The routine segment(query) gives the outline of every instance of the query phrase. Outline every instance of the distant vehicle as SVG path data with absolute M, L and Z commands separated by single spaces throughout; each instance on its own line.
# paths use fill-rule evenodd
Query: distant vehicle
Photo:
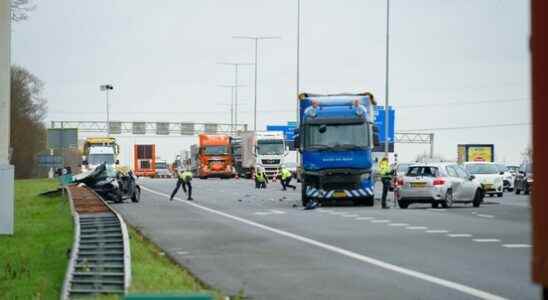
M 397 186 L 399 181 L 399 179 L 403 179 L 403 178 L 409 169 L 412 164 L 410 163 L 399 163 L 394 166 L 395 174 L 394 182 L 394 186 Z
M 522 190 L 526 195 L 533 191 L 533 166 L 531 162 L 525 162 L 520 165 L 514 184 L 515 194 L 520 194 Z
M 471 162 L 494 162 L 495 158 L 494 153 L 494 144 L 459 144 L 457 148 L 458 150 L 458 163 Z
M 203 133 L 199 135 L 198 145 L 191 145 L 191 168 L 193 175 L 202 179 L 205 179 L 213 177 L 224 178 L 230 178 L 234 176 L 233 161 L 231 153 L 231 147 L 229 135 L 219 135 Z
M 476 177 L 476 181 L 481 184 L 485 194 L 491 196 L 497 195 L 497 197 L 503 197 L 503 176 L 504 172 L 501 172 L 495 163 L 487 162 L 465 162 L 464 166 L 468 172 L 472 174 Z
M 93 170 L 100 164 L 104 163 L 108 166 L 112 166 L 118 162 L 119 149 L 119 145 L 116 143 L 116 139 L 112 137 L 87 137 L 83 147 L 82 172 L 88 172 Z
M 498 163 L 496 164 L 500 173 L 501 172 L 502 172 L 503 182 L 503 190 L 512 192 L 514 189 L 515 173 L 511 172 L 510 169 L 508 169 L 507 165 Z
M 156 169 L 156 177 L 161 178 L 171 178 L 174 176 L 173 175 L 166 161 L 164 160 L 156 160 L 156 165 L 155 163 Z
M 269 179 L 273 179 L 278 173 L 282 162 L 287 152 L 286 150 L 283 132 L 279 131 L 252 131 L 242 133 L 241 151 L 242 161 L 242 172 L 245 177 L 251 177 L 256 167 L 259 165 L 263 167 L 266 175 Z
M 400 187 L 398 201 L 400 208 L 404 209 L 413 203 L 430 203 L 433 208 L 437 208 L 440 205 L 445 208 L 451 207 L 455 203 L 472 203 L 474 207 L 479 207 L 483 199 L 484 194 L 481 186 L 478 182 L 474 180 L 474 175 L 470 174 L 462 167 L 456 164 L 438 163 L 426 163 L 424 164 L 415 164 L 410 167 L 398 184 Z
M 234 136 L 230 138 L 231 151 L 233 159 L 234 172 L 240 176 L 243 176 L 242 160 L 241 147 L 242 138 L 238 136 Z
M 129 199 L 133 202 L 136 203 L 140 201 L 141 189 L 137 183 L 136 178 L 132 172 L 128 167 L 115 167 L 102 163 L 97 166 L 93 171 L 79 174 L 74 177 L 76 183 L 83 183 L 91 188 L 106 200 L 113 201 L 117 203 L 121 203 Z
M 135 144 L 134 147 L 134 172 L 136 176 L 143 177 L 148 177 L 152 178 L 156 176 L 156 144 Z

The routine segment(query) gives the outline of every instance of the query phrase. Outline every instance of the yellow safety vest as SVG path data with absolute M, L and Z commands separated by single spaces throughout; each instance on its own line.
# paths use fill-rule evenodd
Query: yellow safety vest
M 284 168 L 283 168 L 281 172 L 282 180 L 284 180 L 291 177 L 292 176 L 291 172 L 288 169 Z
M 383 177 L 390 177 L 390 171 L 391 173 L 390 167 L 388 162 L 384 162 L 382 160 L 379 164 L 379 172 L 382 178 Z
M 191 181 L 193 176 L 191 171 L 185 171 L 183 172 L 177 172 L 179 178 L 184 181 L 186 182 Z
M 265 182 L 265 177 L 263 172 L 260 171 L 256 173 L 255 176 L 256 180 L 259 182 Z

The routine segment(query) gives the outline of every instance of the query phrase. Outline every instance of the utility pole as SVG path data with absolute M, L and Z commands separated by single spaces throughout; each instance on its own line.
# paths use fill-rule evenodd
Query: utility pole
M 11 21 L 10 0 L 0 0 L 0 235 L 12 235 L 14 232 L 14 169 L 10 162 L 10 103 L 11 101 L 10 88 L 11 79 L 10 74 L 10 63 Z
M 238 87 L 242 85 L 239 85 L 238 74 L 239 66 L 243 66 L 252 65 L 251 63 L 238 63 L 222 62 L 218 64 L 233 66 L 234 68 L 234 83 L 233 87 L 234 99 L 234 120 L 233 118 L 234 123 L 232 124 L 238 124 Z
M 109 107 L 109 90 L 113 90 L 113 86 L 109 84 L 105 84 L 100 86 L 100 90 L 106 92 L 106 126 L 107 126 L 106 130 L 107 132 L 107 136 L 110 136 L 110 126 Z
M 384 128 L 385 134 L 384 135 L 385 139 L 384 152 L 385 157 L 388 157 L 389 145 L 388 136 L 389 124 L 388 120 L 389 114 L 389 36 L 390 26 L 389 28 L 390 22 L 390 0 L 385 0 L 387 1 L 387 5 L 386 9 L 387 13 L 386 18 L 386 49 L 385 84 L 385 99 L 384 123 Z
M 272 36 L 233 36 L 234 39 L 242 39 L 253 40 L 254 42 L 254 68 L 255 66 L 254 73 L 254 131 L 256 131 L 257 119 L 257 83 L 258 65 L 257 61 L 258 53 L 258 41 L 260 40 L 273 39 L 280 39 L 280 37 Z
M 234 121 L 236 120 L 235 111 L 235 105 L 236 103 L 234 95 L 237 87 L 245 87 L 248 85 L 217 85 L 220 87 L 226 88 L 230 88 L 231 93 L 230 106 L 230 124 L 231 132 L 235 132 L 235 124 L 238 124 Z

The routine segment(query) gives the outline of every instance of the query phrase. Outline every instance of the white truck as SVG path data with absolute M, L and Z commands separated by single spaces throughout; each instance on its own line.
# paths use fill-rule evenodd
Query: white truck
M 271 179 L 275 177 L 283 160 L 287 153 L 284 138 L 283 132 L 279 131 L 261 131 L 253 132 L 252 131 L 242 133 L 241 152 L 242 158 L 242 168 L 244 173 L 249 177 L 251 177 L 256 167 L 259 166 L 263 167 L 268 178 Z

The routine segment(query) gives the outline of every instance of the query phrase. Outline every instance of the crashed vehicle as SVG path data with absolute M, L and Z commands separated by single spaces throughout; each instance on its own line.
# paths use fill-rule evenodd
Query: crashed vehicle
M 123 167 L 114 168 L 103 163 L 90 172 L 80 174 L 74 177 L 75 181 L 74 182 L 78 184 L 81 183 L 91 188 L 107 201 L 113 201 L 116 203 L 122 203 L 124 200 L 131 199 L 131 201 L 136 203 L 140 201 L 140 197 L 141 191 L 140 187 L 136 182 L 136 178 L 132 171 Z

